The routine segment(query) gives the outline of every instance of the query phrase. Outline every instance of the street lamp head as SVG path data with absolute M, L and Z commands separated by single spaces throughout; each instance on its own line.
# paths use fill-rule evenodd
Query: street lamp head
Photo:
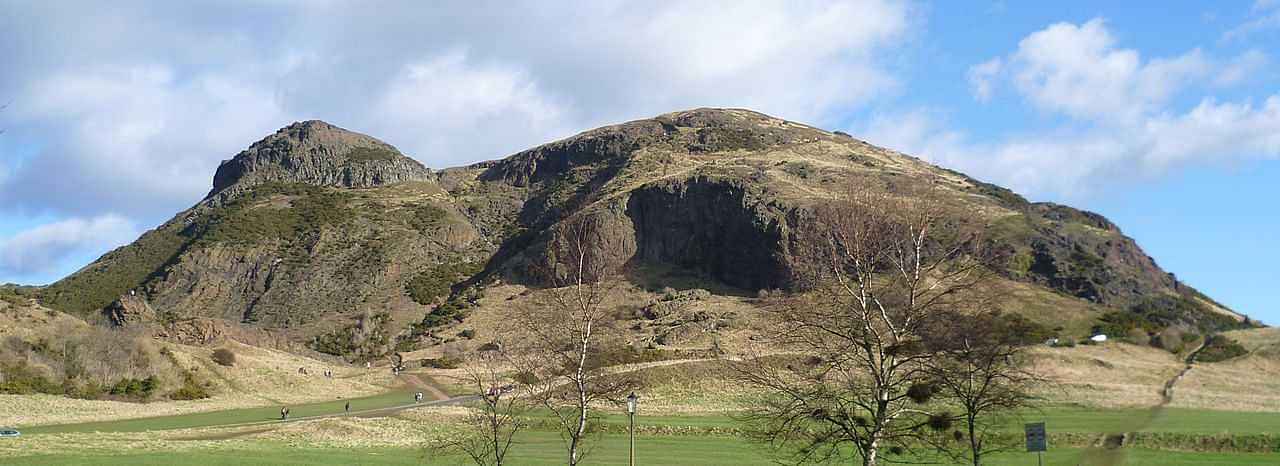
M 627 406 L 629 414 L 635 414 L 637 409 L 637 404 L 639 396 L 635 392 L 631 392 L 627 399 Z

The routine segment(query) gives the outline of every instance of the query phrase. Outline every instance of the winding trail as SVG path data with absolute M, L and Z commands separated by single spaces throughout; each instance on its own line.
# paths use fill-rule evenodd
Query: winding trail
M 1133 424 L 1124 432 L 1116 432 L 1103 434 L 1092 446 L 1084 452 L 1081 464 L 1093 465 L 1114 466 L 1123 464 L 1126 456 L 1123 448 L 1132 438 L 1135 434 L 1151 424 L 1173 400 L 1175 386 L 1180 381 L 1193 369 L 1197 356 L 1204 350 L 1211 335 L 1206 335 L 1197 348 L 1192 351 L 1185 359 L 1185 365 L 1175 376 L 1165 382 L 1161 392 L 1162 398 L 1160 403 L 1152 407 L 1145 415 L 1134 420 Z
M 450 395 L 445 392 L 434 384 L 425 381 L 417 374 L 405 372 L 399 375 L 400 379 L 406 382 L 407 385 L 411 387 L 424 390 L 431 394 L 433 399 L 442 401 L 451 399 Z M 430 376 L 425 376 L 429 378 Z
M 393 391 L 370 397 L 292 405 L 290 410 L 317 414 L 292 416 L 286 421 L 279 420 L 277 413 L 278 407 L 269 406 L 146 418 L 139 418 L 54 425 L 33 426 L 22 430 L 24 434 L 38 435 L 67 432 L 132 432 L 214 428 L 256 428 L 231 432 L 219 432 L 197 433 L 182 440 L 213 440 L 235 438 L 274 429 L 282 425 L 293 422 L 342 417 L 375 418 L 392 416 L 402 411 L 421 407 L 462 405 L 479 399 L 479 395 L 471 395 L 452 397 L 437 385 L 429 374 L 402 372 L 398 378 L 404 384 Z M 614 366 L 609 373 L 631 372 L 657 367 L 710 361 L 714 359 L 681 359 Z M 411 391 L 419 390 L 430 393 L 435 400 L 413 403 Z M 371 403 L 380 406 L 344 412 L 343 405 L 347 400 L 357 407 Z M 391 399 L 407 401 L 399 403 Z

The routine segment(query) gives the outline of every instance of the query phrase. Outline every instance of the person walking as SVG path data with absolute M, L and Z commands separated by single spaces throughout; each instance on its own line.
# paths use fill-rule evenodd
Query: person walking
M 287 420 L 288 411 L 287 407 L 282 407 L 280 412 L 281 418 L 282 422 L 283 421 Z
M 344 409 L 345 412 L 349 414 L 351 405 L 349 401 L 347 402 L 346 403 Z

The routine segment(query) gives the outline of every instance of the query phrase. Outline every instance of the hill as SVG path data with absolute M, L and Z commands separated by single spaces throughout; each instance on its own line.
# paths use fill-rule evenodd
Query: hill
M 815 203 L 836 197 L 851 185 L 869 184 L 892 189 L 928 182 L 983 227 L 1006 260 L 998 272 L 1011 291 L 1010 308 L 1064 336 L 1083 337 L 1093 329 L 1141 340 L 1170 328 L 1198 334 L 1249 325 L 1242 317 L 1168 274 L 1116 225 L 1101 216 L 1062 205 L 1030 202 L 1011 191 L 848 136 L 746 110 L 694 109 L 592 130 L 497 160 L 433 172 L 382 141 L 316 121 L 295 123 L 256 143 L 219 167 L 208 197 L 142 237 L 39 292 L 41 303 L 96 322 L 157 328 L 160 335 L 188 343 L 212 341 L 243 328 L 272 330 L 323 351 L 360 361 L 443 341 L 437 328 L 461 329 L 487 289 L 502 283 L 538 286 L 529 269 L 543 259 L 550 232 L 570 219 L 584 220 L 597 242 L 592 258 L 627 273 L 629 284 L 652 300 L 670 277 L 687 277 L 691 288 L 713 289 L 718 300 L 735 300 L 749 314 L 751 297 L 764 290 L 792 288 L 795 232 Z

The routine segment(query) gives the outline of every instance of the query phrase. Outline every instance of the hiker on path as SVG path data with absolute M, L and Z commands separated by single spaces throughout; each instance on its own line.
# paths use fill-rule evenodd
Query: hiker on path
M 349 401 L 345 403 L 344 411 L 349 414 L 351 405 Z
M 423 398 L 423 394 L 421 392 L 417 392 L 415 395 L 415 403 L 419 403 L 421 402 Z
M 281 419 L 282 421 L 286 421 L 288 417 L 289 411 L 290 410 L 286 407 L 282 407 L 281 412 Z

